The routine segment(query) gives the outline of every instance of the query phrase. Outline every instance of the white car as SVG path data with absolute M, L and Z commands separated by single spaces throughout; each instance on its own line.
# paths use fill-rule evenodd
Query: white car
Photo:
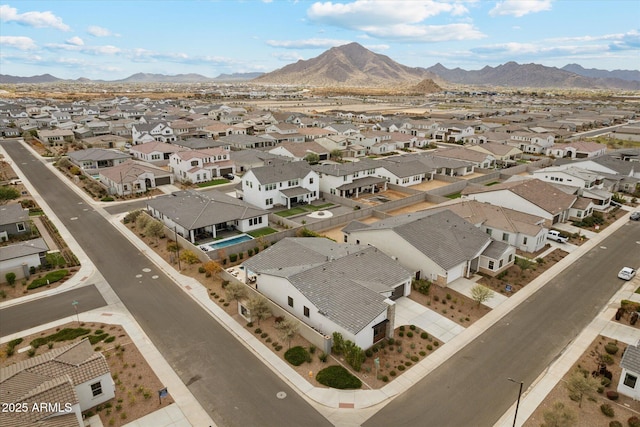
M 632 268 L 628 267 L 623 267 L 618 274 L 618 277 L 625 280 L 629 281 L 630 280 L 635 276 L 636 272 L 636 270 Z

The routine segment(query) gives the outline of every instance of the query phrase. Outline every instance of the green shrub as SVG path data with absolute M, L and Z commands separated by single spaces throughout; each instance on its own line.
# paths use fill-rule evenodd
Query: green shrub
M 321 362 L 326 363 L 328 358 L 328 354 L 324 352 L 320 352 L 322 353 L 319 353 L 318 357 Z
M 406 334 L 406 336 L 410 338 L 413 337 L 413 333 L 412 331 L 408 331 Z
M 622 423 L 616 420 L 609 422 L 609 427 L 623 427 Z
M 405 366 L 401 364 L 402 365 L 398 365 L 397 368 L 399 371 L 403 371 L 407 368 Z
M 628 419 L 628 426 L 631 427 L 640 427 L 640 418 L 636 417 L 638 416 L 633 416 Z
M 285 352 L 284 357 L 288 362 L 295 366 L 299 366 L 303 363 L 309 360 L 311 356 L 305 348 L 301 346 L 295 346 Z
M 600 406 L 601 412 L 606 416 L 612 418 L 616 415 L 615 414 L 613 407 L 610 404 L 606 403 Z
M 16 275 L 14 272 L 10 272 L 5 274 L 5 278 L 8 284 L 12 286 L 15 284 L 16 279 Z
M 359 389 L 362 385 L 361 381 L 350 373 L 342 366 L 334 365 L 321 370 L 316 376 L 316 380 L 320 383 L 331 388 L 342 389 Z
M 420 336 L 423 339 L 428 339 L 429 336 L 427 332 L 422 332 Z
M 401 331 L 404 331 L 405 330 L 405 326 L 403 325 L 399 327 L 400 332 Z
M 28 291 L 34 289 L 59 281 L 64 278 L 68 274 L 68 270 L 63 269 L 61 270 L 53 271 L 41 278 L 33 280 L 27 287 Z
M 410 324 L 410 330 L 414 331 L 416 330 L 416 326 L 412 324 L 411 326 Z
M 88 338 L 91 344 L 94 345 L 108 337 L 108 335 L 107 333 L 103 333 L 103 334 L 90 335 Z
M 199 266 L 198 268 L 198 272 L 201 274 L 204 274 L 206 271 L 204 267 L 203 266 Z
M 611 341 L 604 346 L 606 352 L 611 355 L 615 355 L 618 351 L 619 350 L 617 345 Z
M 110 336 L 105 339 L 104 338 L 104 343 L 110 343 L 114 341 L 115 341 L 116 337 L 114 336 Z
M 78 328 L 73 329 L 71 328 L 65 328 L 51 335 L 46 336 L 37 338 L 31 341 L 30 345 L 35 348 L 37 348 L 42 345 L 46 344 L 51 341 L 56 342 L 72 340 L 80 336 L 89 334 L 91 331 L 90 329 Z
M 248 249 L 248 250 L 247 252 L 249 257 L 251 257 L 253 254 L 253 249 Z
M 614 362 L 614 361 L 613 357 L 609 354 L 602 354 L 600 358 L 602 362 L 609 366 L 613 364 Z

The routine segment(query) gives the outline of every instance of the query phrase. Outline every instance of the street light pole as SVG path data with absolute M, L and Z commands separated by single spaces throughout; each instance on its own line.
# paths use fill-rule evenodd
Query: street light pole
M 523 386 L 523 381 L 519 381 L 519 382 L 511 378 L 508 378 L 508 381 L 510 381 L 514 383 L 519 383 L 519 392 L 516 406 L 515 411 L 513 423 L 513 427 L 516 427 L 516 423 L 519 406 L 519 405 L 521 398 Z

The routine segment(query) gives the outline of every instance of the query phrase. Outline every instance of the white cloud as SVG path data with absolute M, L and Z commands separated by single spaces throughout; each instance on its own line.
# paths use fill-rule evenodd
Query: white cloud
M 462 16 L 470 11 L 460 2 L 414 0 L 416 1 L 394 1 L 356 0 L 355 2 L 343 4 L 328 2 L 316 2 L 308 9 L 307 14 L 310 20 L 319 23 L 363 32 L 365 36 L 398 41 L 425 42 L 436 42 L 452 40 L 470 40 L 484 38 L 484 34 L 473 26 L 470 22 L 444 25 L 425 25 L 424 20 L 445 13 L 466 21 Z
M 20 14 L 16 8 L 13 8 L 7 5 L 0 5 L 0 21 L 7 22 L 15 22 L 19 24 L 36 28 L 54 28 L 63 31 L 68 31 L 72 30 L 69 26 L 63 23 L 62 19 L 56 16 L 51 11 L 39 12 L 27 12 Z
M 97 26 L 91 26 L 87 28 L 87 32 L 91 35 L 95 37 L 100 37 L 117 36 L 117 34 L 115 34 L 110 30 L 109 29 Z
M 271 55 L 281 61 L 290 63 L 293 62 L 297 62 L 298 60 L 302 60 L 305 58 L 304 57 L 296 52 L 279 52 Z
M 28 37 L 18 36 L 0 36 L 0 46 L 7 46 L 22 50 L 31 50 L 37 48 L 36 43 L 32 39 Z
M 444 13 L 449 13 L 457 15 L 463 14 L 468 11 L 463 5 L 440 1 L 432 1 L 418 0 L 408 1 L 404 0 L 400 1 L 357 0 L 350 3 L 315 2 L 307 11 L 307 16 L 314 21 L 346 28 L 357 28 L 361 25 L 381 26 L 405 23 L 418 23 L 428 18 Z
M 120 53 L 123 51 L 121 49 L 115 46 L 108 45 L 102 46 L 89 46 L 73 44 L 48 44 L 44 46 L 50 50 L 61 50 L 70 51 L 88 54 L 93 55 L 115 55 Z
M 350 43 L 350 40 L 323 39 L 311 38 L 313 39 L 297 40 L 285 40 L 281 41 L 273 40 L 267 40 L 266 42 L 269 46 L 290 49 L 307 49 L 330 48 Z
M 536 13 L 551 10 L 552 6 L 552 0 L 504 0 L 497 3 L 495 7 L 488 13 L 492 16 L 496 16 L 511 15 L 517 17 L 521 17 L 530 13 Z
M 84 41 L 79 37 L 76 36 L 66 40 L 67 45 L 68 44 L 78 46 L 82 46 L 84 45 Z
M 481 39 L 487 36 L 470 24 L 458 23 L 460 24 L 439 25 L 415 25 L 397 24 L 392 26 L 370 27 L 362 27 L 361 30 L 374 37 L 397 41 L 416 42 L 437 42 Z

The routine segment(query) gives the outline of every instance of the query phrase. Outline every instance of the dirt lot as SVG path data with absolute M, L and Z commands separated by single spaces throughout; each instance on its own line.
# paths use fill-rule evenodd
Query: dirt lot
M 409 298 L 437 312 L 464 327 L 468 327 L 492 310 L 488 307 L 483 305 L 479 305 L 470 298 L 451 289 L 446 288 L 442 288 L 436 285 L 431 285 L 428 296 L 415 290 L 410 294 Z
M 79 323 L 74 322 L 62 326 L 25 337 L 12 356 L 7 356 L 7 343 L 0 347 L 0 367 L 5 367 L 29 358 L 28 352 L 19 350 L 29 347 L 29 343 L 36 338 L 47 336 L 65 328 L 80 328 L 90 329 L 92 334 L 96 334 L 96 330 L 100 330 L 116 338 L 112 343 L 98 342 L 94 347 L 95 351 L 100 351 L 105 355 L 116 386 L 115 398 L 85 412 L 88 416 L 98 413 L 104 425 L 118 427 L 151 413 L 159 409 L 158 392 L 164 386 L 160 381 L 130 338 L 121 326 L 102 323 Z M 53 343 L 52 348 L 57 348 L 84 339 L 85 335 L 72 340 Z M 170 395 L 162 399 L 162 408 L 173 403 L 173 399 Z M 38 347 L 34 355 L 39 355 L 49 351 L 48 345 Z
M 613 419 L 621 422 L 623 426 L 627 426 L 627 420 L 633 415 L 640 416 L 640 402 L 622 395 L 616 400 L 607 399 L 606 392 L 611 390 L 615 391 L 619 380 L 621 371 L 619 363 L 626 347 L 625 343 L 618 343 L 618 351 L 611 357 L 612 363 L 605 367 L 612 373 L 611 384 L 603 388 L 603 393 L 594 392 L 591 396 L 585 396 L 580 407 L 579 403 L 570 399 L 566 385 L 568 380 L 580 367 L 590 373 L 598 370 L 599 362 L 599 355 L 607 354 L 603 347 L 608 343 L 615 341 L 603 336 L 599 336 L 550 393 L 524 424 L 525 427 L 537 427 L 544 423 L 544 413 L 549 410 L 555 402 L 562 402 L 576 417 L 576 422 L 568 425 L 585 426 L 607 426 Z M 614 411 L 614 417 L 606 417 L 599 407 L 603 404 L 610 404 Z M 597 378 L 602 381 L 602 375 Z

